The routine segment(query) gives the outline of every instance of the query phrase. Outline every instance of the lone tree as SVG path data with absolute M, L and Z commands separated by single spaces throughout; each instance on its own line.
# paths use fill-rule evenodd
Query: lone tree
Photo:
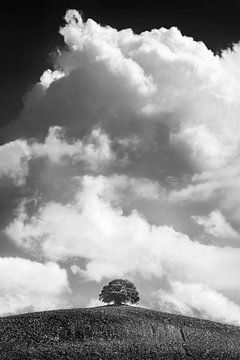
M 130 303 L 134 304 L 138 302 L 139 302 L 140 299 L 138 291 L 137 291 L 135 286 L 133 283 L 126 279 L 125 280 L 121 279 L 116 279 L 111 281 L 108 285 L 103 286 L 101 293 L 99 294 L 99 298 L 102 302 L 107 303 L 109 304 L 113 302 L 114 305 L 122 305 L 126 303 Z

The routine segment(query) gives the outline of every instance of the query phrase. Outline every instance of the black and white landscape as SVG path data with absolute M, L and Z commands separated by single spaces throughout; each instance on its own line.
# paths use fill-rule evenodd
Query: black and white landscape
M 236 325 L 240 324 L 240 71 L 240 24 L 237 19 L 237 2 L 207 5 L 207 1 L 181 1 L 170 4 L 155 1 L 116 4 L 112 1 L 95 2 L 65 1 L 62 6 L 53 1 L 43 2 L 45 7 L 32 4 L 21 10 L 10 4 L 3 12 L 2 32 L 3 36 L 1 65 L 2 85 L 0 168 L 0 316 L 37 311 L 68 308 L 99 306 L 98 295 L 102 286 L 111 279 L 126 278 L 135 283 L 141 296 L 142 307 L 201 318 Z M 44 8 L 44 16 L 39 19 L 36 13 Z

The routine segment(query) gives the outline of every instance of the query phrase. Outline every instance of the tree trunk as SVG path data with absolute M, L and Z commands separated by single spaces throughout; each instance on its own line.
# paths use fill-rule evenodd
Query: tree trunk
M 119 306 L 123 305 L 124 304 L 120 301 L 116 301 L 115 303 L 114 301 L 114 305 Z

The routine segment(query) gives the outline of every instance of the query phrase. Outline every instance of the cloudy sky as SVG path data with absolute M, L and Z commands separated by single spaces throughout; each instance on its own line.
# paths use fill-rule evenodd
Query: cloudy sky
M 1 115 L 0 176 L 0 315 L 50 309 L 93 306 L 99 304 L 97 298 L 103 284 L 114 278 L 127 278 L 135 283 L 141 295 L 141 306 L 240 325 L 240 180 L 240 44 L 240 28 L 236 29 L 233 12 L 220 33 L 208 30 L 225 22 L 221 7 L 210 27 L 211 9 L 205 9 L 206 23 L 186 7 L 176 7 L 176 11 L 158 17 L 152 6 L 144 21 L 144 6 L 134 16 L 128 16 L 123 23 L 110 10 L 100 16 L 99 8 L 91 2 L 91 11 L 96 10 L 96 18 L 88 16 L 80 9 L 66 11 L 59 30 L 58 22 L 62 9 L 54 12 L 54 0 L 44 13 L 48 25 L 45 30 L 39 25 L 39 19 L 31 16 L 31 24 L 23 15 L 24 27 L 20 26 L 21 16 L 9 31 L 7 43 L 4 66 L 14 57 L 3 77 L 4 93 Z M 15 48 L 17 26 L 28 34 L 35 21 L 37 24 L 21 54 L 22 39 Z M 182 24 L 176 14 L 180 9 L 184 15 Z

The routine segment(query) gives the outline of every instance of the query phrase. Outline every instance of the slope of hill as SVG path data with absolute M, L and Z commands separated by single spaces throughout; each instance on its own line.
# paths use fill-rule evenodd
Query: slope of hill
M 103 306 L 94 308 L 48 311 L 32 313 L 5 317 L 0 319 L 0 360 L 58 360 L 65 359 L 126 360 L 130 359 L 139 360 L 162 359 L 166 360 L 175 359 L 222 359 L 226 360 L 240 359 L 240 328 L 208 321 L 129 306 Z

